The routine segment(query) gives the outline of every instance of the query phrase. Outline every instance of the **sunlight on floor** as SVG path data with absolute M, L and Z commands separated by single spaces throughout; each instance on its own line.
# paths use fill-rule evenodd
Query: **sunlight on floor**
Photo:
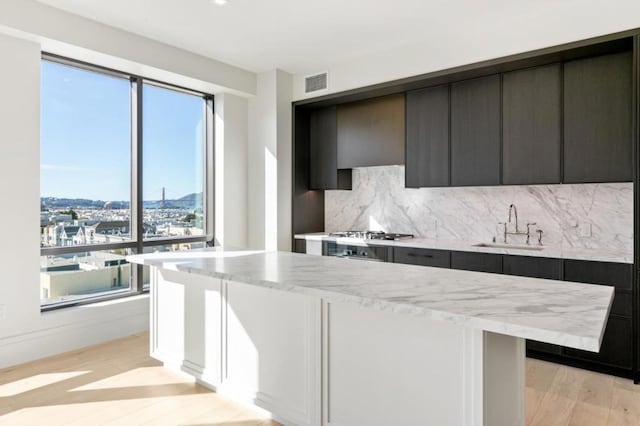
M 148 335 L 146 333 L 0 371 L 0 425 L 76 425 L 127 425 L 244 426 L 278 426 L 268 416 L 215 393 L 195 383 L 191 377 L 166 369 L 148 356 Z
M 71 378 L 90 373 L 90 371 L 73 371 L 70 372 L 38 374 L 33 376 L 0 385 L 0 397 L 10 397 L 42 387 L 66 380 Z
M 147 386 L 153 386 L 174 384 L 181 383 L 188 383 L 193 381 L 175 374 L 160 366 L 154 367 L 143 367 L 134 369 L 99 380 L 70 390 L 71 392 L 80 391 L 119 388 L 130 386 L 134 383 L 143 383 Z

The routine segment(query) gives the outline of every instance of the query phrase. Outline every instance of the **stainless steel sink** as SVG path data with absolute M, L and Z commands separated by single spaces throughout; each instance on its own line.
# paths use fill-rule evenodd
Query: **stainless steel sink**
M 475 247 L 498 248 L 509 249 L 525 250 L 536 251 L 543 250 L 545 247 L 538 245 L 518 245 L 514 244 L 494 243 L 478 243 L 472 245 Z

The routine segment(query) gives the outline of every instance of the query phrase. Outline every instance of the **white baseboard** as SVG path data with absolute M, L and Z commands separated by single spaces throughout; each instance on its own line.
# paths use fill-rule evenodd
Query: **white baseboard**
M 148 302 L 142 303 L 138 302 L 135 309 L 119 309 L 118 304 L 113 304 L 106 313 L 103 309 L 95 320 L 87 320 L 86 311 L 79 315 L 78 321 L 72 321 L 50 327 L 45 326 L 44 322 L 41 328 L 16 335 L 0 338 L 0 369 L 40 359 L 138 333 L 149 330 L 149 315 Z

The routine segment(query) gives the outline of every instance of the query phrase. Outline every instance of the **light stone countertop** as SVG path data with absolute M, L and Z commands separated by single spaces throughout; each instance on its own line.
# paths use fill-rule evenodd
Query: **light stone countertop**
M 516 244 L 508 248 L 486 247 L 479 247 L 474 245 L 482 242 L 451 241 L 422 238 L 411 238 L 396 241 L 378 240 L 365 240 L 364 245 L 421 248 L 471 252 L 476 252 L 511 255 L 581 260 L 624 263 L 633 264 L 633 253 L 613 251 L 602 249 L 570 248 L 546 245 L 540 250 L 519 249 Z M 335 241 L 344 244 L 363 245 L 363 239 L 343 238 L 330 237 L 328 233 L 311 233 L 307 234 L 295 234 L 296 239 Z M 533 242 L 531 246 L 536 247 L 537 242 Z
M 286 252 L 271 252 L 240 250 L 228 250 L 219 247 L 181 252 L 143 254 L 126 257 L 130 262 L 312 296 L 338 303 L 350 303 L 362 306 L 448 322 L 483 330 L 591 351 L 598 351 L 613 298 L 613 287 L 437 268 L 309 255 Z

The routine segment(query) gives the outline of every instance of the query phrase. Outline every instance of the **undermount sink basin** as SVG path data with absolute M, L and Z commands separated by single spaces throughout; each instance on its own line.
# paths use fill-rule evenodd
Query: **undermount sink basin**
M 543 246 L 535 245 L 520 245 L 500 243 L 478 243 L 472 245 L 475 247 L 500 248 L 509 249 L 527 250 L 536 251 L 543 250 L 544 248 Z

